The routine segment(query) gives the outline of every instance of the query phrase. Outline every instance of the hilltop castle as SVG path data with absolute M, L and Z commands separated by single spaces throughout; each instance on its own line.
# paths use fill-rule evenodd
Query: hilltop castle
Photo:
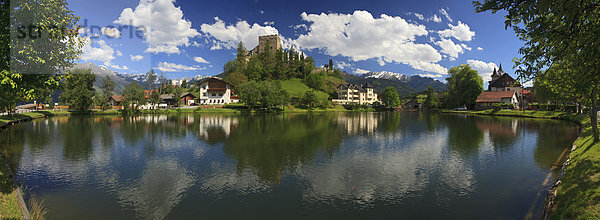
M 270 52 L 271 51 L 276 51 L 282 49 L 282 45 L 280 37 L 277 34 L 273 35 L 269 35 L 259 36 L 259 44 L 253 49 L 248 52 L 248 56 L 250 57 L 257 54 L 264 52 L 266 52 L 268 48 Z

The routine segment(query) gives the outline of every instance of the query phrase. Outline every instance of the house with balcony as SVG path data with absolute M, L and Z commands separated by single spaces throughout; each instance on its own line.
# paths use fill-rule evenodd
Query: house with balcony
M 351 103 L 356 103 L 361 105 L 366 104 L 372 104 L 376 102 L 379 102 L 377 93 L 375 93 L 372 86 L 367 83 L 366 85 L 346 84 L 340 84 L 337 88 L 337 92 L 338 98 L 331 101 L 335 104 L 344 105 Z
M 218 77 L 210 77 L 206 78 L 199 83 L 199 90 L 198 105 L 221 105 L 235 103 L 239 102 L 239 97 L 232 95 L 234 86 Z

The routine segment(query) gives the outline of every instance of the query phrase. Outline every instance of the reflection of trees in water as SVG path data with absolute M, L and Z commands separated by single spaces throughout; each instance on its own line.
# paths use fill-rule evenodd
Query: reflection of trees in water
M 480 146 L 484 139 L 484 135 L 482 131 L 476 126 L 476 122 L 475 118 L 462 115 L 449 115 L 442 118 L 441 122 L 447 126 L 448 130 L 448 142 L 451 149 L 465 155 L 471 155 L 474 153 L 478 152 Z
M 258 115 L 240 118 L 239 126 L 225 142 L 224 152 L 236 159 L 238 170 L 240 172 L 249 167 L 253 167 L 261 180 L 273 184 L 278 184 L 285 168 L 292 170 L 300 163 L 310 163 L 318 150 L 331 154 L 339 147 L 342 139 L 342 133 L 337 124 L 333 123 L 329 115 L 301 114 L 303 115 Z
M 573 124 L 567 124 L 566 122 L 558 121 L 552 121 L 554 122 L 542 123 L 534 123 L 529 126 L 535 126 L 538 134 L 538 138 L 534 152 L 534 159 L 537 165 L 546 169 L 553 167 L 555 161 L 566 148 L 570 149 L 571 145 L 578 135 L 578 128 Z
M 92 145 L 93 141 L 93 134 L 94 130 L 92 126 L 92 122 L 89 118 L 83 117 L 71 117 L 68 119 L 68 123 L 59 123 L 58 127 L 63 141 L 63 154 L 67 159 L 75 161 L 84 160 L 88 160 L 92 153 L 93 149 Z

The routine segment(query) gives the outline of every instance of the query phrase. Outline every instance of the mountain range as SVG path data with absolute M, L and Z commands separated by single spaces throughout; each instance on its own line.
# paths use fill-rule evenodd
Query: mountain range
M 397 89 L 400 97 L 406 97 L 413 93 L 414 93 L 426 90 L 430 86 L 437 91 L 444 91 L 448 89 L 446 84 L 432 78 L 426 77 L 422 77 L 417 75 L 413 76 L 408 76 L 403 74 L 386 71 L 382 71 L 380 72 L 370 72 L 360 75 L 350 74 L 343 71 L 342 78 L 348 83 L 364 85 L 365 84 L 371 84 L 376 92 L 381 93 L 387 87 L 391 86 Z

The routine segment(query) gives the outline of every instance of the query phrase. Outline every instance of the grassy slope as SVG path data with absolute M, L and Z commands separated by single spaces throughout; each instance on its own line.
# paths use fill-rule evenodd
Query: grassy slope
M 517 111 L 505 110 L 497 111 L 489 110 L 473 112 L 455 111 L 446 110 L 442 112 L 491 115 L 524 117 L 558 119 L 564 119 L 577 122 L 582 125 L 583 130 L 579 138 L 573 143 L 577 147 L 575 151 L 571 152 L 571 161 L 567 168 L 559 186 L 556 200 L 557 204 L 550 218 L 553 219 L 600 219 L 600 142 L 594 143 L 591 131 L 591 126 L 589 118 L 584 115 L 576 115 L 568 113 L 541 111 Z
M 283 89 L 284 90 L 292 97 L 301 98 L 303 97 L 306 91 L 310 90 L 310 88 L 303 83 L 301 79 L 291 79 L 289 80 L 284 80 L 280 81 Z M 317 91 L 317 95 L 324 98 L 329 97 L 329 95 L 321 91 Z

